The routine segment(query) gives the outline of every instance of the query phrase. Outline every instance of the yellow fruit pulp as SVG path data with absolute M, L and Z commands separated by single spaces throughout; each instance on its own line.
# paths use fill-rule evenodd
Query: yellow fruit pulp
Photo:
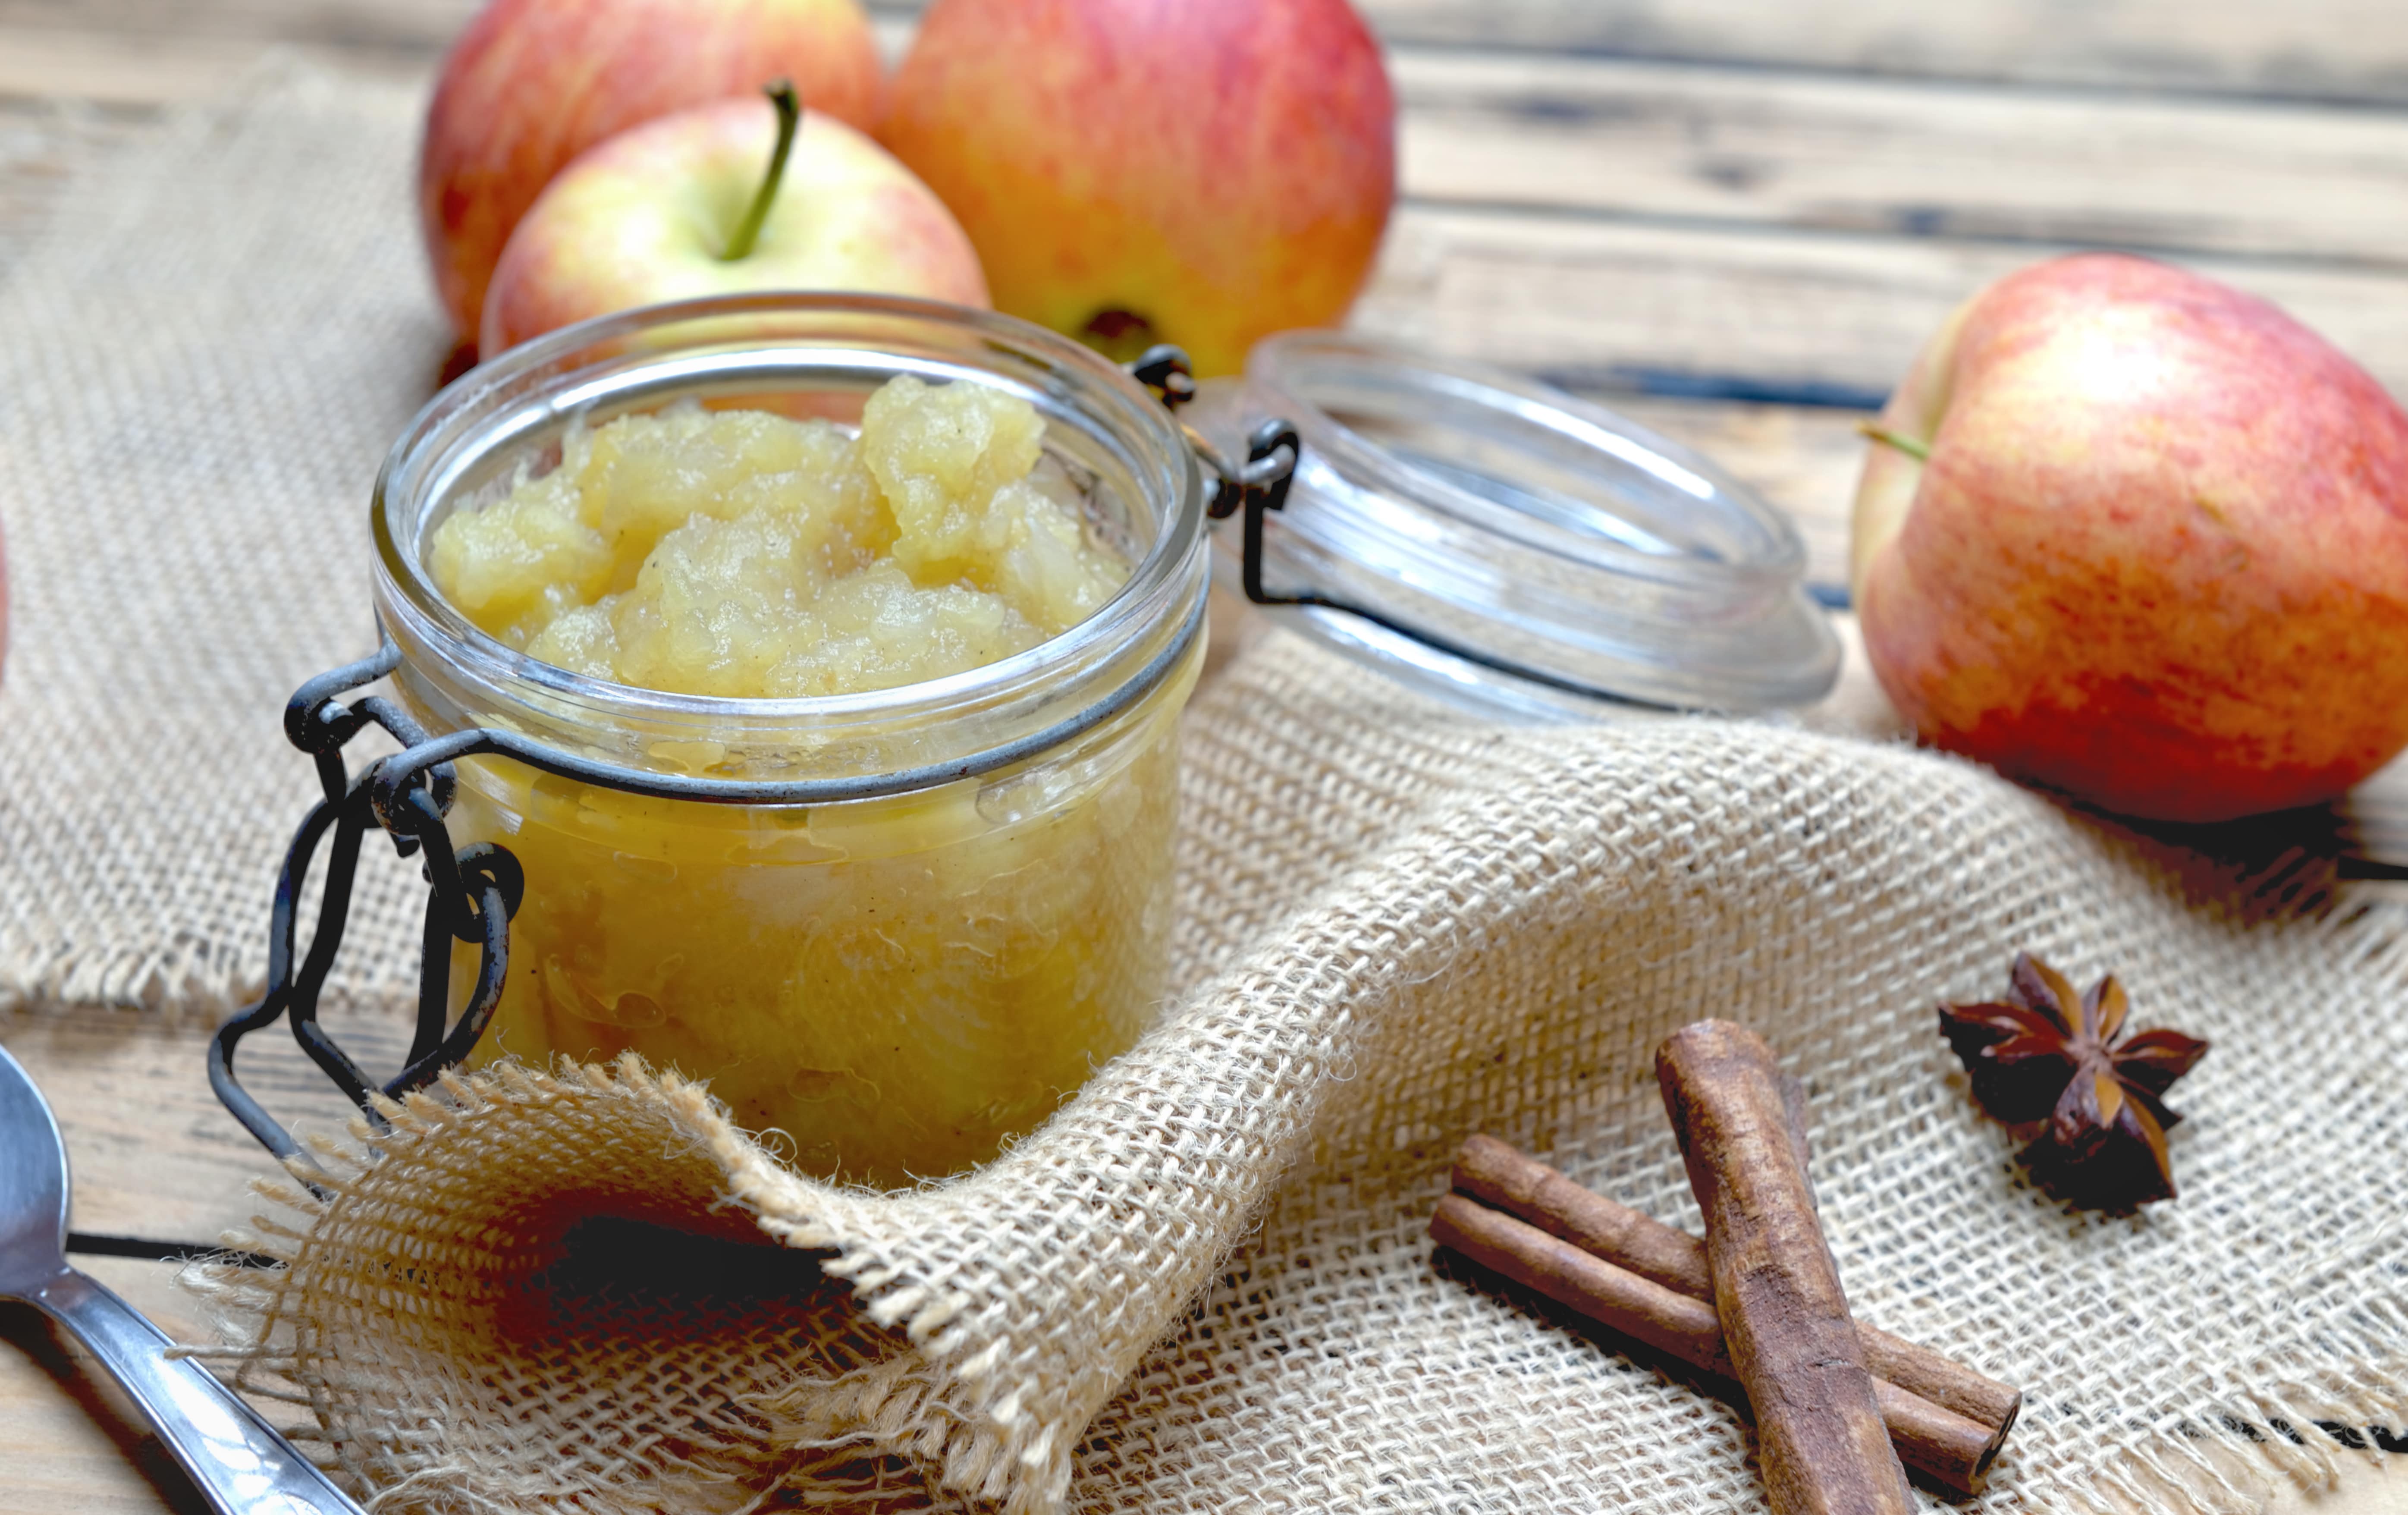
M 786 1132 L 806 1169 L 884 1185 L 961 1170 L 1032 1126 L 1141 1030 L 1161 993 L 1176 797 L 1176 717 L 1198 666 L 1194 655 L 1177 676 L 1096 731 L 1017 769 L 895 798 L 812 807 L 735 807 L 645 799 L 482 760 L 464 765 L 453 838 L 495 840 L 516 854 L 528 878 L 501 1006 L 478 1056 L 605 1058 L 625 1049 L 708 1079 L 743 1124 Z M 1093 613 L 1126 577 L 1120 558 L 1086 540 L 1074 484 L 1041 451 L 1044 422 L 1023 399 L 970 382 L 933 387 L 904 376 L 869 397 L 857 437 L 829 423 L 690 406 L 618 419 L 565 439 L 558 467 L 438 526 L 428 559 L 441 591 L 480 628 L 536 657 L 600 680 L 737 699 L 849 694 L 965 671 L 1033 646 Z
M 882 689 L 967 671 L 1026 649 L 1088 617 L 1122 584 L 1125 566 L 1084 540 L 1073 484 L 1042 453 L 1043 421 L 1024 399 L 970 382 L 932 387 L 908 376 L 894 379 L 868 399 L 857 439 L 827 421 L 796 421 L 760 411 L 709 411 L 692 404 L 657 415 L 628 415 L 565 440 L 562 465 L 482 509 L 452 514 L 435 532 L 428 564 L 444 595 L 481 629 L 543 661 L 598 679 L 674 692 L 729 698 L 791 698 Z

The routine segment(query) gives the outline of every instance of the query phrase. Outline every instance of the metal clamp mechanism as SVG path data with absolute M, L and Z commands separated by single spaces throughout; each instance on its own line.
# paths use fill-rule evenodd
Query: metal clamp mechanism
M 1206 509 L 1211 520 L 1224 520 L 1244 509 L 1247 520 L 1247 594 L 1259 604 L 1295 603 L 1262 596 L 1259 579 L 1260 522 L 1263 512 L 1283 510 L 1302 450 L 1297 428 L 1282 419 L 1266 420 L 1249 438 L 1249 456 L 1242 466 L 1231 464 L 1207 438 L 1182 420 L 1178 422 L 1188 446 L 1212 473 L 1214 493 Z M 1174 413 L 1196 397 L 1197 387 L 1188 358 L 1181 349 L 1166 344 L 1153 347 L 1129 367 L 1129 372 Z
M 295 1041 L 344 1094 L 376 1119 L 371 1090 L 394 1098 L 423 1088 L 470 1052 L 498 1003 L 507 969 L 509 925 L 524 894 L 521 866 L 509 851 L 484 843 L 452 850 L 445 821 L 456 783 L 451 764 L 428 754 L 437 744 L 398 704 L 376 695 L 348 705 L 337 697 L 391 673 L 401 658 L 390 638 L 376 656 L 311 679 L 287 702 L 287 738 L 315 759 L 323 794 L 296 830 L 279 876 L 271 916 L 268 988 L 264 997 L 222 1024 L 208 1048 L 211 1089 L 253 1136 L 281 1160 L 303 1156 L 297 1142 L 239 1083 L 233 1065 L 239 1039 L 289 1013 Z M 423 853 L 430 891 L 425 913 L 416 1031 L 402 1072 L 378 1086 L 327 1034 L 317 1019 L 320 999 L 342 936 L 363 838 L 372 825 L 386 830 L 402 857 Z M 320 915 L 308 953 L 296 960 L 297 899 L 317 852 L 331 833 Z M 454 1022 L 449 1015 L 451 945 L 454 939 L 480 945 L 480 971 L 467 1004 Z M 341 747 L 371 724 L 387 731 L 406 749 L 352 776 L 342 759 Z

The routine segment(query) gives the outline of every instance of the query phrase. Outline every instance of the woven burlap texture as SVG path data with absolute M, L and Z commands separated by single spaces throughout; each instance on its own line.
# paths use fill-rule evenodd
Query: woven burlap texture
M 373 651 L 366 499 L 383 453 L 433 388 L 450 341 L 428 286 L 409 206 L 416 102 L 408 91 L 285 65 L 263 71 L 236 108 L 189 113 L 124 150 L 84 165 L 29 248 L 13 249 L 0 297 L 0 525 L 7 544 L 10 622 L 0 724 L 0 1008 L 65 1004 L 217 1008 L 254 989 L 265 973 L 265 909 L 283 848 L 316 786 L 280 733 L 281 703 L 303 678 Z M 358 950 L 337 966 L 337 999 L 407 991 L 414 912 L 407 869 L 366 870 Z
M 251 1381 L 306 1405 L 332 1459 L 387 1511 L 721 1511 L 842 1500 L 1091 1509 L 1741 1510 L 1758 1501 L 1744 1421 L 1715 1399 L 1431 1253 L 1424 1229 L 1455 1141 L 1488 1129 L 1659 1217 L 1696 1223 L 1652 1083 L 1651 1047 L 1673 1025 L 1712 1013 L 1758 1027 L 1810 1089 L 1822 1212 L 1854 1302 L 1867 1317 L 2026 1388 L 2029 1403 L 1984 1508 L 2237 1512 L 2356 1453 L 2316 1429 L 2407 1420 L 2408 1318 L 2396 1304 L 2408 1115 L 2398 912 L 2344 896 L 2312 918 L 2243 922 L 2136 850 L 1970 768 L 1893 747 L 1753 725 L 1667 720 L 1575 731 L 1501 731 L 1453 717 L 1295 640 L 1269 638 L 1198 700 L 1188 725 L 1176 995 L 1158 1030 L 997 1163 L 953 1184 L 883 1197 L 810 1184 L 717 1117 L 704 1089 L 645 1069 L 511 1071 L 415 1101 L 370 1147 L 327 1147 L 327 1199 L 297 1192 L 248 1240 L 289 1265 L 215 1275 Z M 0 722 L 0 992 L 18 1004 L 220 1009 L 256 982 L 266 877 L 310 785 L 275 724 L 291 685 L 366 642 L 364 494 L 378 455 L 425 391 L 443 344 L 408 221 L 408 96 L 286 70 L 229 108 L 181 118 L 81 180 L 74 222 L 19 257 L 0 303 L 0 424 L 19 614 Z M 1935 1000 L 1995 993 L 2015 947 L 2128 983 L 2140 1016 L 2213 1038 L 2216 1049 L 2178 1091 L 2181 1201 L 2130 1218 L 2070 1214 L 2020 1181 L 2006 1134 L 1975 1115 L 1932 1024 Z M 351 994 L 405 993 L 412 921 L 403 878 L 354 922 Z

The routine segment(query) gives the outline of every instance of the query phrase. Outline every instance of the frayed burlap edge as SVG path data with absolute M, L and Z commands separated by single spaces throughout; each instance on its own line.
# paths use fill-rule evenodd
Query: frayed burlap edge
M 840 1235 L 830 1213 L 781 1214 L 799 1186 L 694 1082 L 648 1069 L 631 1054 L 612 1068 L 568 1064 L 551 1074 L 510 1063 L 485 1074 L 444 1075 L 441 1096 L 379 1102 L 387 1133 L 355 1122 L 346 1143 L 322 1137 L 311 1144 L 316 1161 L 292 1163 L 294 1184 L 260 1179 L 254 1190 L 280 1210 L 222 1238 L 228 1248 L 271 1259 L 271 1268 L 202 1261 L 182 1277 L 225 1332 L 263 1345 L 188 1351 L 215 1364 L 253 1400 L 290 1405 L 312 1417 L 294 1437 L 325 1449 L 322 1460 L 375 1510 L 413 1508 L 431 1495 L 464 1493 L 454 1468 L 424 1465 L 380 1486 L 371 1481 L 371 1460 L 327 1426 L 328 1378 L 279 1341 L 291 1270 L 306 1263 L 313 1222 L 354 1190 L 381 1149 L 394 1152 L 505 1105 L 624 1098 L 655 1105 L 722 1169 L 726 1201 L 751 1208 L 762 1232 L 794 1248 L 838 1249 Z M 945 1488 L 1019 1510 L 1057 1508 L 1068 1469 L 1056 1465 L 1062 1439 L 1036 1434 L 990 1391 L 972 1418 L 939 1409 L 956 1381 L 975 1385 L 992 1377 L 1001 1343 L 947 1370 L 942 1334 L 960 1301 L 928 1280 L 889 1268 L 859 1250 L 837 1252 L 826 1271 L 850 1280 L 864 1316 L 935 1350 L 936 1359 L 902 1359 L 835 1382 L 806 1385 L 783 1401 L 761 1405 L 791 1451 L 820 1455 L 791 1460 L 778 1488 L 751 1488 L 736 1474 L 695 1470 L 689 1483 L 655 1477 L 650 1495 L 698 1509 L 749 1511 L 783 1493 L 790 1504 L 863 1510 L 920 1508 L 925 1490 Z M 2091 1515 L 2260 1515 L 2281 1481 L 2311 1493 L 2337 1487 L 2344 1457 L 2382 1464 L 2387 1454 L 2359 1436 L 2353 1448 L 2332 1431 L 2408 1422 L 2408 1365 L 2358 1357 L 2347 1370 L 2293 1381 L 2283 1394 L 2251 1395 L 2213 1422 L 2186 1425 L 2177 1438 L 2132 1450 L 2129 1463 L 2095 1471 Z M 2390 951 L 2408 931 L 2408 919 L 2336 933 L 2336 945 L 2354 935 L 2372 951 Z M 865 1469 L 865 1449 L 894 1454 L 915 1468 L 917 1479 L 899 1485 Z M 2369 1300 L 2367 1309 L 2408 1337 L 2408 1313 L 2389 1300 Z M 471 1499 L 469 1508 L 522 1515 L 526 1507 Z M 870 1201 L 827 1191 L 831 1210 Z M 1016 1470 L 1045 1474 L 1039 1488 L 1014 1477 Z
M 262 1281 L 214 1269 L 203 1282 L 236 1311 L 239 1361 L 294 1384 L 344 1470 L 384 1503 L 443 1479 L 438 1469 L 377 1466 L 337 1425 L 328 1366 L 282 1334 L 293 1319 L 288 1291 L 308 1281 L 326 1233 L 351 1206 L 369 1201 L 378 1172 L 516 1107 L 616 1099 L 647 1105 L 716 1169 L 715 1200 L 749 1210 L 763 1232 L 790 1247 L 831 1252 L 824 1271 L 849 1283 L 870 1322 L 900 1330 L 912 1356 L 829 1386 L 804 1384 L 761 1410 L 814 1439 L 847 1446 L 863 1437 L 933 1472 L 932 1485 L 1023 1512 L 1060 1508 L 1079 1433 L 1148 1346 L 1168 1329 L 1246 1230 L 1271 1186 L 1292 1163 L 1326 1092 L 1345 1081 L 1361 1028 L 1351 1010 L 1378 981 L 1445 972 L 1474 920 L 1512 918 L 1511 897 L 1562 884 L 1564 859 L 1533 854 L 1470 902 L 1432 895 L 1416 882 L 1469 842 L 1440 826 L 1401 850 L 1419 865 L 1390 857 L 1280 932 L 1277 951 L 1218 983 L 1005 1158 L 967 1176 L 909 1194 L 870 1195 L 801 1179 L 732 1125 L 698 1086 L 635 1061 L 545 1074 L 508 1063 L 488 1074 L 445 1075 L 440 1093 L 380 1107 L 393 1130 L 380 1134 L 355 1121 L 348 1144 L 322 1140 L 294 1176 L 326 1191 L 323 1199 L 280 1185 L 265 1192 L 303 1218 L 301 1226 L 269 1217 L 228 1245 L 274 1257 L 283 1270 Z M 1195 1239 L 1147 1276 L 1142 1321 L 1065 1321 L 1080 1343 L 1014 1341 L 1010 1331 L 961 1318 L 973 1301 L 940 1274 L 923 1277 L 891 1259 L 911 1235 L 974 1235 L 990 1202 L 1096 1145 L 1101 1135 L 1121 1185 L 1153 1191 L 1151 1207 Z M 1172 1149 L 1119 1150 L 1121 1099 L 1141 1104 L 1165 1084 L 1240 1107 L 1199 1173 Z M 1037 1351 L 1094 1359 L 1032 1398 L 1018 1368 Z M 1395 948 L 1409 937 L 1421 947 L 1408 965 Z M 1555 775 L 1556 799 L 1570 798 L 1571 775 Z
M 421 86 L 338 70 L 294 48 L 269 48 L 210 98 L 172 104 L 138 122 L 74 102 L 58 103 L 0 133 L 0 159 L 41 162 L 42 173 L 22 195 L 22 228 L 0 238 L 0 309 L 61 304 L 60 271 L 92 262 L 96 247 L 157 244 L 162 187 L 226 173 L 226 139 L 272 121 L 298 130 L 341 116 L 335 137 L 357 136 L 359 120 L 415 120 Z M 238 886 L 257 900 L 255 924 L 206 930 L 186 919 L 133 941 L 113 928 L 126 902 L 74 889 L 52 889 L 25 915 L 0 908 L 0 1016 L 103 1009 L 161 1014 L 172 1021 L 214 1020 L 255 999 L 264 988 L 272 864 L 246 870 Z M 50 480 L 13 472 L 14 498 L 0 504 L 13 584 L 8 660 L 0 666 L 0 712 L 18 727 L 57 730 L 105 718 L 117 746 L 127 741 L 126 711 L 142 703 L 105 688 L 27 681 L 36 640 L 88 636 L 90 629 L 52 609 L 47 619 L 28 614 L 28 578 L 57 567 L 32 559 L 23 516 L 36 510 L 91 511 L 89 497 L 44 490 Z M 307 810 L 314 788 L 306 758 L 268 734 L 274 711 L 302 677 L 371 651 L 362 595 L 356 629 L 337 642 L 308 642 L 286 686 L 261 689 L 246 709 L 263 717 L 256 764 L 289 802 L 273 805 L 258 839 L 278 850 Z M 175 784 L 153 801 L 167 808 L 156 816 L 100 786 L 79 796 L 68 823 L 88 829 L 85 845 L 107 845 L 114 830 L 171 822 Z M 381 877 L 369 880 L 355 904 L 352 935 L 406 950 L 416 935 L 405 893 Z M 330 1002 L 403 1005 L 411 994 L 402 974 L 362 973 L 348 960 L 335 974 Z M 396 180 L 391 227 L 342 228 L 361 243 L 398 244 L 413 215 Z M 381 446 L 426 394 L 410 387 L 434 379 L 433 367 L 396 380 L 396 419 L 374 445 Z M 245 266 L 234 281 L 251 292 L 273 287 L 280 269 Z M 319 609 L 353 599 L 343 585 L 324 583 L 301 597 Z M 254 599 L 291 594 L 293 584 L 247 583 L 232 588 Z M 228 774 L 210 769 L 179 777 L 209 789 L 226 785 Z M 361 517 L 377 453 L 359 454 Z M 118 638 L 110 651 L 140 659 L 159 653 Z M 273 324 L 254 310 L 243 337 L 258 341 Z M 229 507 L 249 512 L 293 503 L 244 498 Z M 423 276 L 412 266 L 406 297 L 417 305 Z M 248 770 L 234 786 L 256 793 L 264 781 Z M 177 773 L 172 749 L 160 752 L 160 774 Z M 348 562 L 351 547 L 336 538 L 327 554 Z M 196 834 L 195 854 L 221 842 Z M 132 353 L 122 361 L 156 361 L 156 354 Z M 0 890 L 0 907 L 25 905 Z M 201 281 L 221 277 L 205 260 Z M 355 960 L 379 961 L 373 945 Z
M 712 1205 L 733 1206 L 784 1246 L 826 1252 L 825 1273 L 845 1281 L 867 1320 L 900 1334 L 909 1349 L 890 1362 L 753 1405 L 793 1450 L 821 1454 L 788 1470 L 838 1474 L 867 1447 L 908 1462 L 930 1489 L 1026 1512 L 1060 1508 L 1072 1472 L 1068 1453 L 1094 1404 L 1071 1420 L 1023 1402 L 1012 1359 L 1031 1349 L 962 1318 L 973 1302 L 944 1275 L 899 1264 L 877 1237 L 940 1234 L 979 1215 L 982 1197 L 1018 1180 L 1068 1140 L 1056 1123 L 989 1170 L 913 1194 L 868 1195 L 800 1180 L 727 1119 L 701 1087 L 628 1059 L 612 1068 L 567 1067 L 548 1074 L 508 1064 L 489 1074 L 447 1076 L 438 1093 L 383 1107 L 390 1133 L 354 1126 L 350 1143 L 320 1143 L 315 1155 L 326 1171 L 294 1170 L 328 1190 L 322 1201 L 284 1185 L 263 1191 L 301 1219 L 263 1219 L 258 1234 L 227 1238 L 277 1259 L 280 1272 L 207 1271 L 204 1284 L 242 1320 L 250 1348 L 233 1353 L 249 1386 L 281 1378 L 293 1401 L 309 1407 L 341 1467 L 375 1492 L 376 1508 L 475 1508 L 429 1496 L 451 1492 L 443 1467 L 378 1468 L 326 1416 L 331 1379 L 324 1365 L 278 1341 L 292 1287 L 312 1264 L 313 1240 L 346 1205 L 371 1192 L 377 1168 L 527 1108 L 620 1100 L 646 1108 L 704 1166 Z M 2408 1423 L 2408 1360 L 2331 1342 L 2325 1368 L 2223 1396 L 2214 1412 L 2193 1417 L 2092 1474 L 2082 1508 L 2106 1515 L 2256 1515 L 2279 1479 L 2307 1490 L 2332 1486 L 2346 1448 L 2315 1427 Z M 1357 1043 L 1343 1005 L 1397 968 L 1386 954 L 1389 931 L 1365 932 L 1365 911 L 1349 907 L 1309 914 L 1284 938 L 1316 935 L 1338 949 L 1319 989 L 1334 1010 L 1314 1032 L 1323 1069 L 1256 1068 L 1253 1107 L 1262 1113 L 1255 1181 L 1238 1176 L 1179 1281 L 1165 1281 L 1152 1325 L 1130 1339 L 1140 1345 L 1173 1326 L 1230 1247 L 1243 1240 L 1276 1176 L 1296 1160 L 1327 1068 L 1350 1064 Z M 1208 1028 L 1219 1005 L 1233 1013 L 1270 998 L 1303 1003 L 1308 988 L 1258 963 L 1227 978 L 1133 1057 L 1187 1057 L 1229 1038 Z M 2386 903 L 2338 909 L 2310 930 L 2315 948 L 2399 980 L 2408 916 Z M 2369 1322 L 2408 1340 L 2408 1314 L 2387 1300 L 2367 1300 Z M 831 1497 L 902 1497 L 891 1487 L 850 1483 L 824 1491 Z M 695 1508 L 748 1508 L 701 1496 L 726 1479 L 697 1474 Z M 1442 828 L 1416 841 L 1425 866 L 1447 845 Z M 1451 949 L 1417 959 L 1414 972 L 1443 974 Z M 1410 902 L 1391 895 L 1384 906 L 1410 916 Z
M 775 1430 L 788 1464 L 777 1487 L 738 1487 L 742 1474 L 695 1470 L 690 1480 L 652 1476 L 645 1499 L 688 1502 L 695 1510 L 748 1510 L 781 1492 L 847 1508 L 876 1508 L 896 1491 L 864 1450 L 901 1459 L 919 1475 L 901 1501 L 915 1508 L 925 1490 L 952 1490 L 1018 1511 L 1058 1508 L 1068 1475 L 1069 1436 L 1024 1410 L 999 1372 L 1007 1341 L 999 1339 L 957 1363 L 966 1337 L 947 1329 L 966 1301 L 939 1283 L 888 1264 L 870 1248 L 847 1244 L 843 1216 L 860 1206 L 912 1201 L 853 1194 L 797 1180 L 729 1119 L 703 1088 L 672 1073 L 654 1072 L 631 1053 L 610 1067 L 565 1063 L 552 1072 L 507 1062 L 484 1073 L 443 1075 L 438 1094 L 377 1101 L 386 1130 L 353 1121 L 346 1140 L 317 1136 L 307 1158 L 287 1164 L 292 1181 L 256 1180 L 253 1191 L 278 1208 L 221 1239 L 230 1250 L 269 1260 L 271 1265 L 201 1261 L 182 1275 L 225 1335 L 256 1345 L 188 1352 L 231 1371 L 231 1382 L 254 1398 L 294 1406 L 312 1418 L 294 1436 L 314 1446 L 371 1509 L 466 1507 L 509 1513 L 526 1507 L 480 1499 L 462 1469 L 440 1463 L 395 1468 L 390 1457 L 345 1437 L 333 1421 L 341 1372 L 294 1341 L 289 1289 L 312 1262 L 313 1235 L 321 1222 L 365 1191 L 374 1169 L 502 1110 L 583 1101 L 627 1101 L 641 1104 L 718 1169 L 721 1202 L 747 1211 L 763 1233 L 792 1248 L 831 1252 L 824 1271 L 849 1282 L 862 1314 L 878 1327 L 896 1329 L 918 1351 L 837 1379 L 798 1384 L 790 1393 L 752 1406 Z

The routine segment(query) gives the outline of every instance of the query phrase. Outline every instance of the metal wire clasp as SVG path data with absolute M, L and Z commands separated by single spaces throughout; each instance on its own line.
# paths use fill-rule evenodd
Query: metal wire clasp
M 1243 510 L 1245 516 L 1245 590 L 1250 599 L 1264 605 L 1298 602 L 1265 596 L 1259 582 L 1263 513 L 1283 509 L 1302 453 L 1297 428 L 1284 419 L 1272 418 L 1260 423 L 1249 438 L 1249 455 L 1242 465 L 1233 464 L 1205 437 L 1182 419 L 1178 422 L 1186 442 L 1213 476 L 1213 494 L 1206 508 L 1212 520 L 1224 520 Z M 1188 356 L 1178 347 L 1166 344 L 1151 348 L 1130 367 L 1130 372 L 1174 413 L 1196 396 L 1197 388 Z
M 373 1093 L 395 1098 L 423 1088 L 470 1052 L 498 1004 L 507 971 L 509 925 L 523 896 L 523 874 L 511 853 L 485 843 L 452 849 L 446 823 L 456 776 L 441 749 L 403 708 L 380 695 L 347 703 L 338 697 L 390 674 L 400 662 L 398 647 L 388 638 L 377 655 L 311 679 L 288 700 L 284 724 L 288 740 L 315 760 L 322 792 L 294 834 L 278 878 L 271 916 L 268 983 L 265 996 L 222 1024 L 208 1050 L 208 1074 L 214 1093 L 255 1138 L 280 1159 L 304 1156 L 295 1139 L 242 1087 L 235 1073 L 235 1049 L 243 1037 L 288 1015 L 295 1041 L 348 1098 L 377 1120 Z M 372 826 L 384 830 L 401 857 L 423 854 L 430 892 L 425 909 L 416 1029 L 402 1072 L 378 1086 L 331 1038 L 317 1019 L 321 996 L 342 937 L 363 839 Z M 481 954 L 475 988 L 456 1022 L 449 1016 L 451 946 L 454 940 L 478 944 Z M 298 898 L 319 849 L 330 838 L 317 926 L 306 956 L 297 951 Z M 405 750 L 351 774 L 341 755 L 345 744 L 372 725 L 392 735 Z

